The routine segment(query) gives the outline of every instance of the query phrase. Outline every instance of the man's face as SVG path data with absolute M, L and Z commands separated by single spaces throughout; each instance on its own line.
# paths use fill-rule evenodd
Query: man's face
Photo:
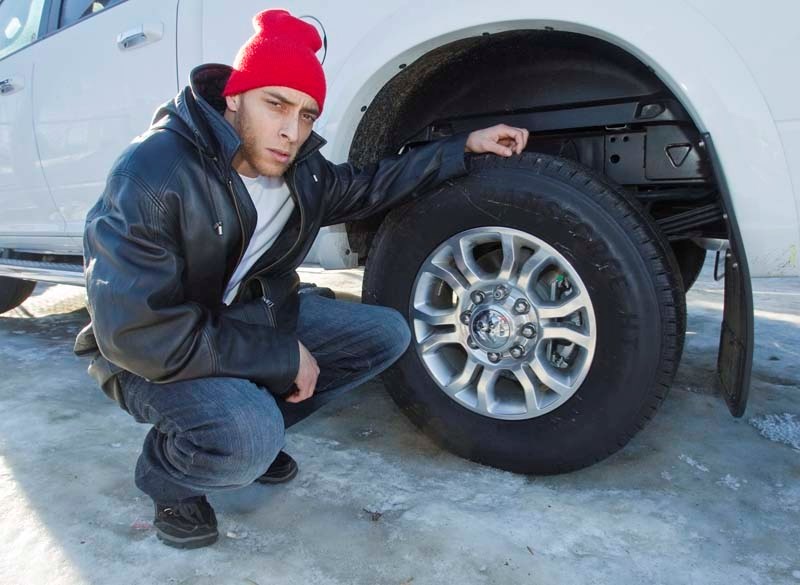
M 311 133 L 313 125 L 319 114 L 319 109 L 315 100 L 306 93 L 286 87 L 271 86 L 253 89 L 243 93 L 226 97 L 227 109 L 224 116 L 232 125 L 240 137 L 242 145 L 233 162 L 234 168 L 241 174 L 252 177 L 260 175 L 277 177 L 283 175 L 296 157 L 299 150 Z

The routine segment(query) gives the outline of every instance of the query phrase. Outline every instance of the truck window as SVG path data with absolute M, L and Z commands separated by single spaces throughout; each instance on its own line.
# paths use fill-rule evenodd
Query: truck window
M 82 19 L 113 5 L 118 4 L 125 0 L 64 0 L 62 4 L 59 19 L 59 28 L 64 28 Z
M 37 39 L 45 0 L 3 0 L 0 4 L 0 59 L 32 43 Z

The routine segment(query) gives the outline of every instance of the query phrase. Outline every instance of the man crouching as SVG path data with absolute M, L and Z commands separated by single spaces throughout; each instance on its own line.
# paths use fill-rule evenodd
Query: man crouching
M 170 547 L 193 548 L 213 543 L 218 537 L 216 517 L 205 495 L 254 483 L 286 482 L 297 474 L 297 463 L 284 451 L 284 430 L 332 398 L 372 378 L 396 361 L 407 348 L 411 336 L 405 318 L 393 309 L 339 301 L 318 295 L 299 295 L 297 272 L 320 228 L 380 213 L 466 171 L 464 152 L 520 153 L 527 143 L 528 131 L 499 126 L 435 142 L 361 170 L 349 164 L 331 164 L 319 152 L 325 141 L 311 130 L 325 103 L 326 84 L 322 68 L 315 55 L 322 45 L 316 28 L 282 10 L 268 10 L 254 17 L 255 33 L 241 48 L 233 66 L 203 65 L 191 72 L 190 85 L 157 111 L 150 128 L 124 151 L 109 174 L 104 192 L 88 215 L 84 239 L 86 280 L 91 322 L 78 336 L 75 352 L 93 357 L 88 371 L 107 393 L 139 422 L 152 424 L 135 469 L 135 484 L 154 500 L 157 536 Z

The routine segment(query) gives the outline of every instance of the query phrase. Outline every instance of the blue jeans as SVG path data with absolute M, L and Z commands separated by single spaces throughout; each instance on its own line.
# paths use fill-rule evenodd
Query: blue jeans
M 284 429 L 304 418 L 338 395 L 363 383 L 386 369 L 404 353 L 410 342 L 409 328 L 401 314 L 391 308 L 334 300 L 311 294 L 301 294 L 297 335 L 319 363 L 320 372 L 314 396 L 298 404 L 288 403 L 246 379 L 230 378 L 205 378 L 166 384 L 155 384 L 128 372 L 121 374 L 120 385 L 130 412 L 137 422 L 152 424 L 136 466 L 135 479 L 137 487 L 157 501 L 172 502 L 199 495 L 246 486 L 265 472 L 284 445 Z M 254 355 L 252 359 L 270 359 Z

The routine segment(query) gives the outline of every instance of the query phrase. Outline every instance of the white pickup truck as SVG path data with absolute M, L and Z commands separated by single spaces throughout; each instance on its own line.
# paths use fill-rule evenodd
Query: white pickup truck
M 744 413 L 752 361 L 753 323 L 751 276 L 798 275 L 800 184 L 800 82 L 794 73 L 800 49 L 800 4 L 793 0 L 747 3 L 716 0 L 509 1 L 385 2 L 303 0 L 287 6 L 295 15 L 307 15 L 325 37 L 324 62 L 329 88 L 325 111 L 315 130 L 328 138 L 327 158 L 361 165 L 448 134 L 504 122 L 532 130 L 528 152 L 509 160 L 476 156 L 469 175 L 387 215 L 322 231 L 307 261 L 329 269 L 365 266 L 364 301 L 394 306 L 406 315 L 415 337 L 411 348 L 385 378 L 390 393 L 412 420 L 444 446 L 471 459 L 518 472 L 557 473 L 592 464 L 620 448 L 649 420 L 665 396 L 681 357 L 686 323 L 685 291 L 693 284 L 708 250 L 718 251 L 719 271 L 725 275 L 725 309 L 719 352 L 719 383 L 735 417 Z M 251 15 L 270 6 L 261 0 L 4 0 L 0 4 L 0 313 L 20 304 L 38 281 L 83 284 L 82 235 L 85 213 L 98 197 L 114 158 L 147 126 L 153 111 L 186 84 L 191 68 L 205 62 L 229 63 L 251 31 Z

